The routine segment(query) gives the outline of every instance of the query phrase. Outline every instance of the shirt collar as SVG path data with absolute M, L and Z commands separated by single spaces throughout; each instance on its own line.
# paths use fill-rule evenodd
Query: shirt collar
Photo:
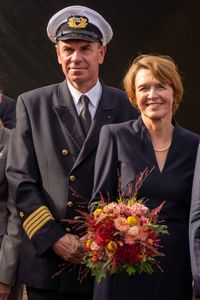
M 99 100 L 101 96 L 102 91 L 102 87 L 100 82 L 98 79 L 97 82 L 95 86 L 86 93 L 83 95 L 87 95 L 90 100 L 91 104 L 95 107 L 97 107 Z M 77 107 L 80 98 L 83 93 L 82 93 L 76 89 L 67 81 L 68 87 L 69 89 L 75 104 Z

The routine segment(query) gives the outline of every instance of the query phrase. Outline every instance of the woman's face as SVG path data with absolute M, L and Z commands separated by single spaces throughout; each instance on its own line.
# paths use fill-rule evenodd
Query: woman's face
M 137 103 L 139 109 L 143 118 L 147 118 L 155 121 L 160 120 L 164 118 L 171 119 L 172 117 L 172 109 L 174 98 L 174 93 L 172 87 L 167 84 L 161 82 L 155 78 L 151 70 L 145 69 L 140 69 L 137 74 L 135 78 L 135 91 Z

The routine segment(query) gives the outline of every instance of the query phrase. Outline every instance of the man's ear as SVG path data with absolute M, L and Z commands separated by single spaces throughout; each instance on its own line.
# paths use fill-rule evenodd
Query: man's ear
M 102 64 L 104 60 L 107 49 L 107 46 L 105 45 L 103 46 L 101 46 L 100 51 L 99 60 L 99 64 Z
M 57 58 L 60 65 L 61 64 L 60 55 L 60 50 L 58 42 L 55 46 L 56 52 L 57 54 Z

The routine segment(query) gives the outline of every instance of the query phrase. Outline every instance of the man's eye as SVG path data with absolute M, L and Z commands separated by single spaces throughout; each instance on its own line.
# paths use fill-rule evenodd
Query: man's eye
M 88 45 L 83 47 L 82 46 L 82 51 L 89 51 L 90 50 L 90 46 Z
M 73 51 L 69 48 L 65 48 L 64 47 L 63 52 L 70 52 Z

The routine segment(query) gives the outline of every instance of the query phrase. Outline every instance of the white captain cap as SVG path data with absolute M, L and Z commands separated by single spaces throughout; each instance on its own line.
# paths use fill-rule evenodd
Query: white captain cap
M 47 28 L 47 33 L 50 40 L 55 43 L 59 40 L 77 39 L 82 40 L 93 41 L 97 41 L 104 45 L 105 45 L 112 39 L 113 33 L 112 29 L 108 22 L 97 12 L 87 7 L 83 6 L 69 6 L 59 11 L 54 15 L 50 18 Z

